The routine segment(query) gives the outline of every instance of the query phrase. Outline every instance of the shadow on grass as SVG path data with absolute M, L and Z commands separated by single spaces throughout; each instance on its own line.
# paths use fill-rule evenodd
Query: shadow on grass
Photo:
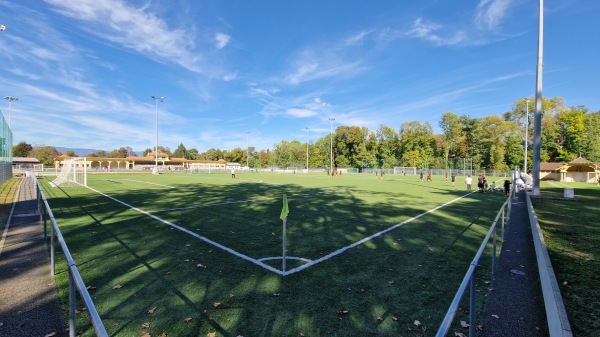
M 297 336 L 301 333 L 308 336 L 402 335 L 421 336 L 437 328 L 467 268 L 504 198 L 491 195 L 471 195 L 455 205 L 437 211 L 301 272 L 284 277 L 279 276 L 90 191 L 81 189 L 60 191 L 45 188 L 53 210 L 86 283 L 96 287 L 92 295 L 107 328 L 112 335 L 136 336 L 148 330 L 152 335 L 201 336 L 216 331 L 218 336 Z M 151 190 L 141 189 L 136 192 L 115 190 L 107 193 L 139 208 L 159 210 L 185 205 L 197 205 L 260 198 L 262 202 L 244 204 L 239 215 L 232 212 L 240 208 L 220 208 L 231 221 L 205 225 L 220 212 L 184 211 L 161 215 L 180 225 L 246 253 L 260 257 L 281 254 L 281 222 L 278 218 L 283 192 L 290 197 L 290 227 L 290 254 L 315 258 L 400 222 L 450 200 L 463 193 L 438 187 L 428 189 L 430 194 L 419 195 L 410 190 L 403 192 L 370 186 L 366 188 L 338 184 L 325 189 L 294 184 L 278 185 L 241 183 L 226 185 L 190 184 L 180 186 L 180 191 Z M 91 327 L 82 314 L 82 335 L 92 335 Z M 66 278 L 59 279 L 60 289 L 66 289 Z M 308 218 L 295 224 L 291 219 L 295 216 Z M 142 323 L 150 322 L 150 327 L 142 330 Z M 155 307 L 153 315 L 145 312 Z M 405 189 L 400 183 L 395 189 Z

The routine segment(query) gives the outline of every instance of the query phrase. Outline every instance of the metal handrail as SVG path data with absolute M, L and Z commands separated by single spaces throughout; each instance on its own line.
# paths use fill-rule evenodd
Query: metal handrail
M 46 198 L 43 193 L 36 178 L 35 182 L 36 186 L 36 193 L 38 204 L 38 208 L 40 209 L 44 227 L 44 239 L 47 240 L 47 220 L 49 219 L 51 224 L 50 228 L 51 234 L 50 252 L 51 258 L 51 275 L 55 277 L 55 238 L 57 239 L 64 254 L 68 265 L 69 281 L 69 336 L 74 337 L 77 335 L 76 322 L 76 298 L 78 291 L 86 307 L 97 336 L 102 337 L 107 337 L 109 336 L 96 309 L 91 297 L 79 272 L 76 264 L 59 229 L 54 216 Z
M 504 239 L 504 230 L 505 224 L 508 220 L 506 213 L 510 214 L 511 200 L 514 193 L 514 188 L 513 188 L 507 201 L 502 206 L 495 218 L 490 228 L 477 253 L 470 265 L 448 310 L 436 334 L 436 337 L 442 337 L 447 334 L 453 321 L 461 300 L 466 290 L 467 286 L 470 286 L 469 321 L 469 336 L 475 336 L 475 315 L 476 309 L 475 304 L 477 268 L 481 257 L 490 239 L 493 238 L 492 271 L 492 275 L 495 275 L 497 250 L 497 226 L 498 220 L 501 220 L 501 238 Z

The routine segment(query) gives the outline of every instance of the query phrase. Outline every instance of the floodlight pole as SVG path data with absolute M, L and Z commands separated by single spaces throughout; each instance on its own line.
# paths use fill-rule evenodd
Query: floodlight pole
M 307 133 L 307 137 L 306 142 L 307 143 L 306 148 L 306 169 L 308 173 L 308 160 L 309 156 L 308 151 L 308 144 L 309 142 L 308 133 L 310 129 L 311 128 L 307 127 L 305 129 Z
M 533 167 L 533 195 L 540 195 L 540 174 L 541 140 L 541 136 L 542 106 L 542 80 L 543 58 L 543 0 L 539 0 L 539 17 L 538 40 L 538 52 L 536 76 L 536 109 L 534 121 L 534 144 Z
M 527 173 L 527 169 L 528 149 L 528 135 L 529 121 L 528 117 L 529 111 L 529 106 L 528 97 L 526 100 L 526 111 L 525 132 L 524 153 L 524 173 Z
M 9 128 L 13 129 L 12 128 L 11 120 L 11 116 L 12 102 L 14 101 L 18 101 L 18 98 L 16 97 L 10 96 L 6 96 L 3 98 L 9 101 Z
M 158 97 L 153 95 L 150 97 L 154 102 L 155 100 L 156 108 L 156 140 L 155 161 L 155 170 L 154 174 L 158 174 L 159 173 L 158 168 L 158 156 L 159 152 L 158 148 L 159 144 L 158 139 L 158 103 L 160 102 L 164 102 L 165 97 Z
M 247 165 L 246 165 L 248 172 L 249 170 L 249 142 L 248 140 L 249 134 L 252 132 L 248 130 L 247 132 L 246 130 L 247 146 Z
M 330 124 L 330 132 L 331 136 L 330 141 L 330 155 L 331 167 L 330 165 L 331 176 L 333 177 L 334 172 L 333 169 L 333 133 L 332 124 L 335 119 L 336 118 L 331 117 L 329 118 Z

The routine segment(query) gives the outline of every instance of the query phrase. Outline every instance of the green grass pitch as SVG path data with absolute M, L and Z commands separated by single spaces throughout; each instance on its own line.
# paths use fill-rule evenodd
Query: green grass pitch
M 437 328 L 483 238 L 506 197 L 501 193 L 467 194 L 463 177 L 458 177 L 455 188 L 442 177 L 433 176 L 433 182 L 420 182 L 417 176 L 348 174 L 332 178 L 324 174 L 238 173 L 235 180 L 228 174 L 168 174 L 160 175 L 108 174 L 88 175 L 89 188 L 52 188 L 43 180 L 42 185 L 58 223 L 109 333 L 115 336 L 140 336 L 145 333 L 155 336 L 206 336 L 211 333 L 221 336 L 413 336 L 432 335 Z M 282 268 L 282 221 L 280 217 L 283 193 L 288 196 L 290 212 L 287 221 L 286 272 Z M 67 278 L 64 259 L 59 259 L 57 280 L 66 304 Z M 95 335 L 83 310 L 78 317 L 78 326 L 83 337 Z M 480 280 L 489 278 L 489 269 L 484 263 Z

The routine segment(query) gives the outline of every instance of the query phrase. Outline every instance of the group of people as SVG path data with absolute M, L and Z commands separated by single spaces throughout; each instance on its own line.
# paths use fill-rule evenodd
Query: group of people
M 478 192 L 483 194 L 485 191 L 496 192 L 498 189 L 494 181 L 489 187 L 485 176 L 479 175 L 477 180 Z M 510 180 L 505 180 L 503 187 L 499 189 L 502 193 L 503 191 L 507 197 L 511 189 L 510 188 L 511 183 Z M 472 187 L 473 179 L 469 174 L 465 180 L 467 187 L 467 191 L 472 191 Z

